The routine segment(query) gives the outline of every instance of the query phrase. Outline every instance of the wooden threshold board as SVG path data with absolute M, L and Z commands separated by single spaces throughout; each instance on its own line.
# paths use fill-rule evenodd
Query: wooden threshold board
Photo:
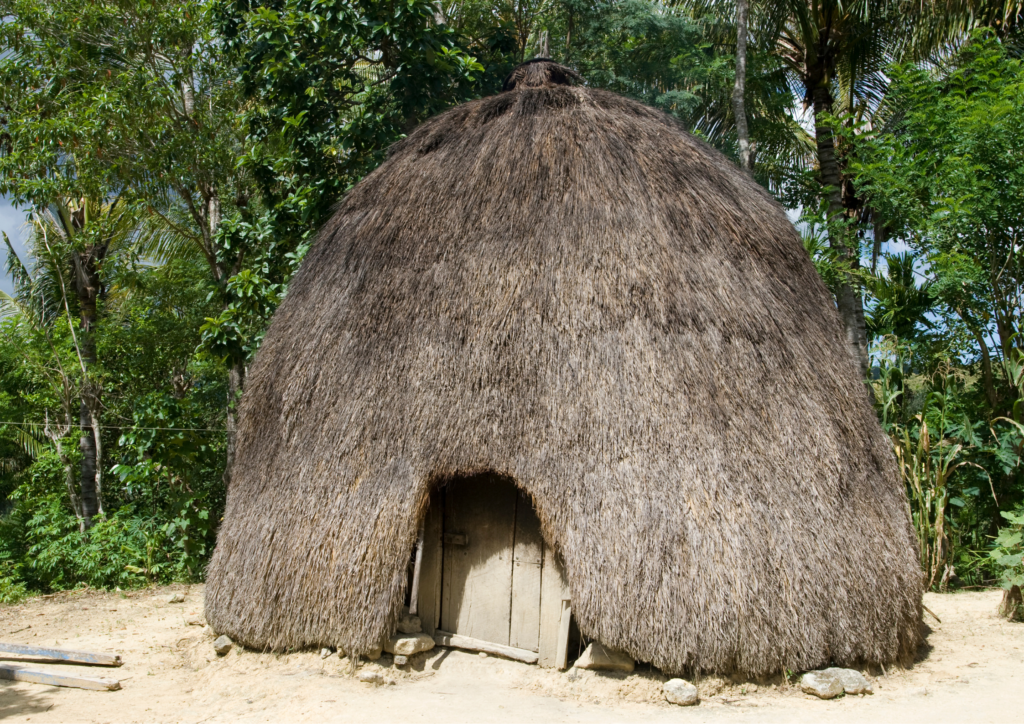
M 473 638 L 450 633 L 439 630 L 434 633 L 434 640 L 437 645 L 487 653 L 497 655 L 535 665 L 539 659 L 538 653 L 509 646 L 492 643 Z

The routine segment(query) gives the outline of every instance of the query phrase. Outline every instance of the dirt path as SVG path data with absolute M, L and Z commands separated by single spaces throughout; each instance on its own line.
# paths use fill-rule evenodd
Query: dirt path
M 932 630 L 915 666 L 873 678 L 875 695 L 821 701 L 776 683 L 727 683 L 714 678 L 699 682 L 702 705 L 685 709 L 665 704 L 660 691 L 663 677 L 657 672 L 639 670 L 630 676 L 579 671 L 557 672 L 499 659 L 439 649 L 415 658 L 408 672 L 366 663 L 363 668 L 379 670 L 390 683 L 373 687 L 346 675 L 348 661 L 333 656 L 323 661 L 316 652 L 277 655 L 235 650 L 222 659 L 214 656 L 209 629 L 187 625 L 188 618 L 202 611 L 202 586 L 152 589 L 128 594 L 79 592 L 29 600 L 17 606 L 0 608 L 0 641 L 118 652 L 126 662 L 122 669 L 101 671 L 91 667 L 59 667 L 82 674 L 120 678 L 123 688 L 120 692 L 97 692 L 0 681 L 0 719 L 15 722 L 311 722 L 315 721 L 486 722 L 606 722 L 641 719 L 648 722 L 817 721 L 912 723 L 1008 721 L 1019 718 L 1024 680 L 1024 625 L 1007 623 L 995 616 L 1000 591 L 926 596 L 926 605 L 942 619 L 941 624 L 927 617 Z M 185 604 L 166 603 L 174 590 L 186 593 Z

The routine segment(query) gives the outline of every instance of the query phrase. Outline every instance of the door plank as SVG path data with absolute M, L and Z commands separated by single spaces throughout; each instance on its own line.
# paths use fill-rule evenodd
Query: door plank
M 480 475 L 469 478 L 454 479 L 448 486 L 445 509 L 445 599 L 442 609 L 442 628 L 448 632 L 508 646 L 511 602 L 512 558 L 515 512 L 517 489 L 506 480 L 494 475 Z M 457 545 L 458 536 L 466 536 L 464 544 Z
M 443 494 L 435 489 L 430 495 L 430 500 L 424 523 L 424 543 L 418 603 L 419 614 L 424 632 L 431 634 L 438 628 L 441 606 L 442 559 L 443 555 L 442 543 L 443 525 Z
M 509 639 L 510 646 L 535 652 L 539 651 L 540 625 L 540 606 L 542 577 L 543 543 L 540 522 L 534 510 L 530 496 L 519 490 L 516 506 L 515 537 L 513 555 L 511 617 Z
M 568 601 L 570 597 L 569 587 L 562 570 L 551 547 L 545 543 L 542 572 L 539 659 L 540 667 L 565 668 L 564 660 L 559 661 L 560 645 L 560 632 L 563 615 L 563 603 Z M 565 608 L 569 608 L 567 602 Z

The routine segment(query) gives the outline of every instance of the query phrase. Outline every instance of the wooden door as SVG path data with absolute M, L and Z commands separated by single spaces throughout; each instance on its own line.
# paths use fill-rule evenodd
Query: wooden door
M 510 480 L 491 474 L 453 479 L 444 490 L 442 598 L 440 628 L 451 633 L 536 652 L 539 648 L 541 623 L 541 578 L 544 550 L 539 521 L 528 496 L 519 491 Z

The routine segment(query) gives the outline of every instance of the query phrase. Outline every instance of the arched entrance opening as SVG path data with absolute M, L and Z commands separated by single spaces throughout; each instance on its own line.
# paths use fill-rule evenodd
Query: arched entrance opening
M 550 545 L 544 540 L 539 519 L 529 496 L 508 477 L 489 472 L 454 476 L 441 482 L 432 493 L 424 525 L 424 543 L 418 584 L 409 593 L 416 596 L 415 608 L 426 631 L 445 644 L 487 651 L 487 645 L 510 648 L 514 658 L 533 659 L 543 666 L 565 668 L 571 612 L 568 588 L 560 565 Z

